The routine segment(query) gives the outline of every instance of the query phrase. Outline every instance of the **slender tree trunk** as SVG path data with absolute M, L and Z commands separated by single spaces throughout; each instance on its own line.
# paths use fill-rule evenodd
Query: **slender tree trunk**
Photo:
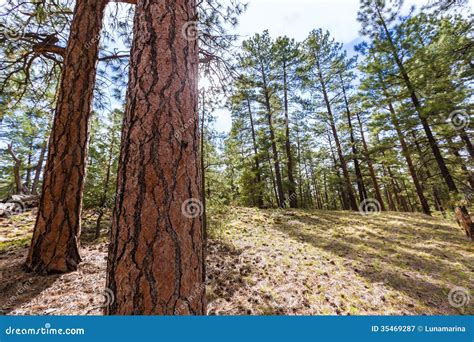
M 35 168 L 35 174 L 31 188 L 31 193 L 35 195 L 37 194 L 37 189 L 39 184 L 40 178 L 41 173 L 43 168 L 44 159 L 46 152 L 47 144 L 47 140 L 45 140 L 42 145 L 38 162 Z
M 300 197 L 301 202 L 299 203 L 304 207 L 306 207 L 303 201 L 302 186 L 303 181 L 301 171 L 301 146 L 299 134 L 299 129 L 296 130 L 297 145 L 297 149 L 298 169 L 298 176 L 299 180 L 298 184 Z
M 418 198 L 422 208 L 423 213 L 431 216 L 431 213 L 428 202 L 425 196 L 424 197 L 423 189 L 419 180 L 407 145 L 402 131 L 401 130 L 395 111 L 391 102 L 387 97 L 388 106 L 389 108 L 391 121 L 394 126 L 401 145 L 402 150 L 402 154 L 403 154 L 407 163 L 408 168 L 414 184 Z
M 442 176 L 443 177 L 450 192 L 458 193 L 458 191 L 453 179 L 447 167 L 436 140 L 429 125 L 428 121 L 422 110 L 420 102 L 416 94 L 415 89 L 402 61 L 399 56 L 398 50 L 393 41 L 391 35 L 381 14 L 379 9 L 377 7 L 377 12 L 382 26 L 386 35 L 392 54 L 407 88 L 414 107 L 417 113 L 423 128 L 428 139 L 429 145 L 436 160 Z
M 474 176 L 473 172 L 470 171 L 464 162 L 459 150 L 455 147 L 454 143 L 450 137 L 446 137 L 447 142 L 449 147 L 448 148 L 453 155 L 455 156 L 460 167 L 464 174 L 464 176 L 467 180 L 471 189 L 474 189 Z
M 376 200 L 378 201 L 380 205 L 381 211 L 385 211 L 385 205 L 381 193 L 379 184 L 376 175 L 372 160 L 369 154 L 368 146 L 365 137 L 365 135 L 361 119 L 359 114 L 357 111 L 356 116 L 358 121 L 364 152 L 373 186 L 374 188 Z
M 398 210 L 399 211 L 408 211 L 406 207 L 407 206 L 404 206 L 401 199 L 401 195 L 402 191 L 397 183 L 395 175 L 394 175 L 390 166 L 387 166 L 388 175 L 389 175 L 393 192 L 396 202 Z
M 321 72 L 319 63 L 317 62 L 318 73 L 319 79 L 322 89 L 324 100 L 327 108 L 327 112 L 329 119 L 330 126 L 336 146 L 337 153 L 339 158 L 345 182 L 345 188 L 349 201 L 351 210 L 357 211 L 358 209 L 357 203 L 354 194 L 346 161 L 344 156 L 342 150 L 334 119 L 332 112 L 331 106 L 327 92 L 325 83 Z
M 113 294 L 115 300 L 107 306 L 106 313 L 114 315 L 202 315 L 206 312 L 205 289 L 205 254 L 201 178 L 200 172 L 198 96 L 198 49 L 197 40 L 189 38 L 184 34 L 188 25 L 193 24 L 197 17 L 196 2 L 192 0 L 150 0 L 138 2 L 135 13 L 134 26 L 134 39 L 132 47 L 126 112 L 124 120 L 118 178 L 117 198 L 113 218 L 107 270 L 107 286 Z M 174 135 L 186 124 L 186 128 L 178 140 Z
M 424 159 L 424 154 L 422 148 L 422 147 L 419 142 L 416 133 L 416 131 L 412 131 L 411 134 L 419 156 L 424 166 L 424 170 L 426 174 L 425 180 L 430 180 L 432 176 L 428 165 L 425 164 Z M 432 186 L 433 195 L 433 199 L 435 204 L 436 210 L 440 211 L 442 213 L 443 217 L 446 217 L 446 213 L 444 208 L 442 202 L 439 192 L 436 186 Z M 421 182 L 423 185 L 423 177 L 421 177 Z
M 316 178 L 316 177 L 312 163 L 311 163 L 310 167 L 311 177 L 315 191 L 316 201 L 317 205 L 317 209 L 322 209 L 323 207 L 321 193 L 318 182 Z
M 307 159 L 305 158 L 303 158 L 304 168 L 307 181 L 307 189 L 308 199 L 312 208 L 314 205 L 313 197 L 311 191 L 310 181 L 311 179 L 310 175 L 308 171 Z
M 7 150 L 11 156 L 13 160 L 13 168 L 15 187 L 15 193 L 17 194 L 21 194 L 22 192 L 21 173 L 20 175 L 21 167 L 21 161 L 16 155 L 13 149 L 12 143 L 7 146 Z
M 100 33 L 107 0 L 83 0 L 76 3 L 63 65 L 63 73 L 57 101 L 56 111 L 49 143 L 48 156 L 37 218 L 26 266 L 35 272 L 63 272 L 74 271 L 81 260 L 78 246 L 81 228 L 82 195 L 85 176 L 90 114 L 95 82 Z
M 412 212 L 418 211 L 417 210 L 416 206 L 414 206 L 411 200 L 411 197 L 407 186 L 406 183 L 402 177 L 401 182 L 406 195 L 406 197 L 402 196 L 402 201 L 403 201 L 405 206 L 410 209 L 411 213 Z
M 285 146 L 287 158 L 287 169 L 289 185 L 288 191 L 289 193 L 289 203 L 291 208 L 297 208 L 298 206 L 296 192 L 296 185 L 293 174 L 293 159 L 292 155 L 290 138 L 289 121 L 288 95 L 288 89 L 286 61 L 283 64 L 283 76 L 284 98 L 285 127 Z
M 100 201 L 99 206 L 99 213 L 96 222 L 95 235 L 95 239 L 98 239 L 100 237 L 101 227 L 101 221 L 107 206 L 107 195 L 109 191 L 111 174 L 112 170 L 114 151 L 117 142 L 115 138 L 116 131 L 113 125 L 110 133 L 112 138 L 109 147 L 107 165 L 105 178 L 103 186 L 103 190 Z
M 262 180 L 260 166 L 260 160 L 259 160 L 255 129 L 252 110 L 250 100 L 251 99 L 247 98 L 247 103 L 248 109 L 251 128 L 252 139 L 254 154 L 255 164 L 256 180 L 258 189 L 257 194 L 257 203 L 258 207 L 262 208 L 264 204 L 263 197 Z
M 356 143 L 353 129 L 351 117 L 352 115 L 350 111 L 349 104 L 346 92 L 345 84 L 341 73 L 339 73 L 339 78 L 340 78 L 344 101 L 347 118 L 351 143 L 355 173 L 356 173 L 356 181 L 359 194 L 359 199 L 361 203 L 368 198 L 367 193 L 363 179 L 363 177 L 360 166 L 358 158 L 357 158 L 359 154 Z
M 206 170 L 205 161 L 205 117 L 206 113 L 205 108 L 205 103 L 206 99 L 205 96 L 205 91 L 203 88 L 202 93 L 202 108 L 201 127 L 200 131 L 201 135 L 200 140 L 200 159 L 201 175 L 201 179 L 202 199 L 201 197 L 202 205 L 202 221 L 204 233 L 204 240 L 207 244 L 207 232 L 208 230 L 207 223 L 206 208 L 207 210 L 206 201 L 206 195 L 205 191 L 206 187 L 206 181 L 205 174 Z M 208 192 L 208 197 L 210 200 L 210 189 Z
M 388 173 L 385 166 L 382 163 L 382 168 L 383 174 L 385 179 L 389 179 L 389 182 L 385 182 L 384 186 L 385 188 L 385 192 L 388 204 L 389 210 L 392 211 L 397 211 L 397 208 L 393 199 L 392 193 L 396 191 L 393 191 L 393 181 L 389 175 L 388 177 Z
M 323 172 L 323 176 L 324 192 L 324 196 L 326 204 L 326 209 L 329 209 L 329 203 L 328 190 L 327 185 L 326 174 L 327 173 Z
M 463 130 L 460 130 L 460 136 L 465 145 L 468 152 L 472 159 L 473 157 L 474 159 L 474 149 L 470 139 L 465 129 L 461 129 Z
M 284 208 L 285 206 L 285 200 L 284 196 L 282 179 L 280 165 L 276 143 L 273 125 L 273 121 L 269 95 L 266 83 L 265 74 L 262 68 L 262 73 L 264 81 L 265 104 L 267 113 L 267 120 L 269 128 L 270 136 L 271 143 L 272 155 L 275 171 L 275 180 L 277 191 L 277 202 L 279 207 Z
M 343 210 L 349 210 L 351 209 L 349 200 L 346 192 L 344 191 L 345 189 L 343 185 L 344 182 L 339 171 L 337 163 L 337 160 L 335 156 L 333 147 L 332 143 L 331 134 L 328 130 L 328 139 L 331 153 L 337 177 L 339 181 L 339 190 L 341 198 L 341 202 Z
M 268 159 L 270 174 L 271 178 L 271 182 L 274 193 L 275 198 L 277 206 L 280 207 L 278 192 L 274 175 L 273 168 L 271 161 L 271 157 L 270 155 Z
M 28 153 L 27 166 L 26 171 L 26 175 L 24 187 L 27 192 L 28 194 L 29 192 L 31 180 L 31 173 L 32 169 L 31 165 L 32 155 L 31 153 L 32 152 Z M 31 151 L 33 147 L 30 144 L 30 149 Z

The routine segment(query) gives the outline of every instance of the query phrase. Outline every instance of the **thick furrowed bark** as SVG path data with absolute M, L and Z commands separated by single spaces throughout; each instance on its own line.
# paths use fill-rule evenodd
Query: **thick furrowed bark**
M 204 279 L 204 237 L 202 213 L 199 201 L 202 197 L 197 105 L 198 53 L 197 40 L 187 39 L 185 33 L 186 27 L 196 19 L 196 1 L 174 0 L 139 1 L 137 5 L 134 22 L 134 40 L 131 53 L 131 64 L 128 90 L 127 109 L 124 120 L 116 203 L 113 219 L 107 273 L 107 287 L 113 292 L 115 300 L 106 309 L 107 314 L 125 315 L 130 314 L 165 315 L 188 314 L 203 315 L 206 311 Z
M 99 40 L 106 0 L 85 0 L 76 2 L 68 44 L 66 49 L 62 76 L 52 131 L 49 143 L 48 156 L 38 214 L 30 249 L 26 264 L 30 270 L 43 273 L 66 272 L 76 270 L 78 264 L 81 260 L 79 255 L 78 244 L 81 229 L 80 222 L 83 186 L 85 176 L 89 120 L 95 82 Z

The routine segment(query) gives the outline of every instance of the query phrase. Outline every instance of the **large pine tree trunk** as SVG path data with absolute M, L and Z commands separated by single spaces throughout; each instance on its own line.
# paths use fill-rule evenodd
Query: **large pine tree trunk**
M 76 2 L 63 67 L 63 73 L 58 96 L 55 116 L 49 143 L 48 156 L 37 219 L 26 266 L 31 270 L 44 273 L 74 271 L 81 260 L 78 249 L 83 188 L 85 175 L 90 113 L 96 74 L 99 40 L 103 16 L 107 0 L 85 0 Z
M 138 1 L 134 22 L 134 40 L 131 53 L 131 61 L 127 105 L 123 129 L 117 195 L 113 219 L 107 271 L 107 287 L 113 292 L 115 300 L 106 309 L 107 314 L 129 315 L 133 314 L 164 315 L 192 314 L 201 315 L 206 313 L 205 290 L 205 253 L 202 211 L 202 197 L 199 150 L 199 121 L 197 109 L 198 53 L 197 41 L 186 37 L 185 32 L 196 18 L 196 3 L 192 0 L 150 0 Z

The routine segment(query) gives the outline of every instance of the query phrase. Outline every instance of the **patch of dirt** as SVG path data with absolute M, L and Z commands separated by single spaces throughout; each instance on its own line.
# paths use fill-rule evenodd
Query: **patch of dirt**
M 209 239 L 207 266 L 208 314 L 214 315 L 431 315 L 474 314 L 474 298 L 467 305 L 456 307 L 451 305 L 448 296 L 452 288 L 463 288 L 472 295 L 474 279 L 474 247 L 455 224 L 448 221 L 419 214 L 395 213 L 391 212 L 368 216 L 348 212 L 289 210 L 263 210 L 243 208 L 229 208 L 228 223 L 220 227 L 219 239 Z M 81 250 L 82 261 L 77 272 L 62 275 L 40 276 L 25 272 L 22 267 L 28 249 L 16 242 L 22 239 L 28 241 L 34 221 L 34 213 L 29 212 L 5 225 L 2 220 L 0 231 L 2 242 L 9 242 L 0 249 L 0 304 L 3 314 L 20 315 L 101 315 L 104 301 L 110 300 L 110 295 L 104 291 L 107 250 L 105 235 L 96 243 L 87 240 Z M 88 214 L 84 226 L 86 236 L 90 235 L 94 220 L 93 214 Z

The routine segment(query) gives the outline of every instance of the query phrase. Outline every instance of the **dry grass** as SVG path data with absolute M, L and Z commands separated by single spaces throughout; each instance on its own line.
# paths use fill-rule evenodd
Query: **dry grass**
M 419 214 L 387 213 L 371 216 L 362 216 L 357 213 L 325 211 L 281 210 L 263 210 L 243 208 L 229 208 L 218 239 L 210 240 L 207 263 L 209 314 L 317 315 L 414 314 L 474 314 L 474 299 L 466 306 L 455 308 L 448 303 L 448 292 L 455 287 L 463 287 L 473 293 L 474 267 L 474 247 L 455 224 L 438 218 L 432 218 Z M 85 219 L 85 241 L 82 251 L 83 260 L 78 271 L 70 274 L 40 277 L 24 272 L 21 267 L 34 220 L 33 214 L 27 213 L 0 222 L 0 270 L 3 278 L 0 287 L 0 307 L 7 314 L 101 314 L 102 290 L 105 284 L 106 249 L 105 236 L 98 244 L 87 239 L 93 227 L 94 217 L 90 215 Z

